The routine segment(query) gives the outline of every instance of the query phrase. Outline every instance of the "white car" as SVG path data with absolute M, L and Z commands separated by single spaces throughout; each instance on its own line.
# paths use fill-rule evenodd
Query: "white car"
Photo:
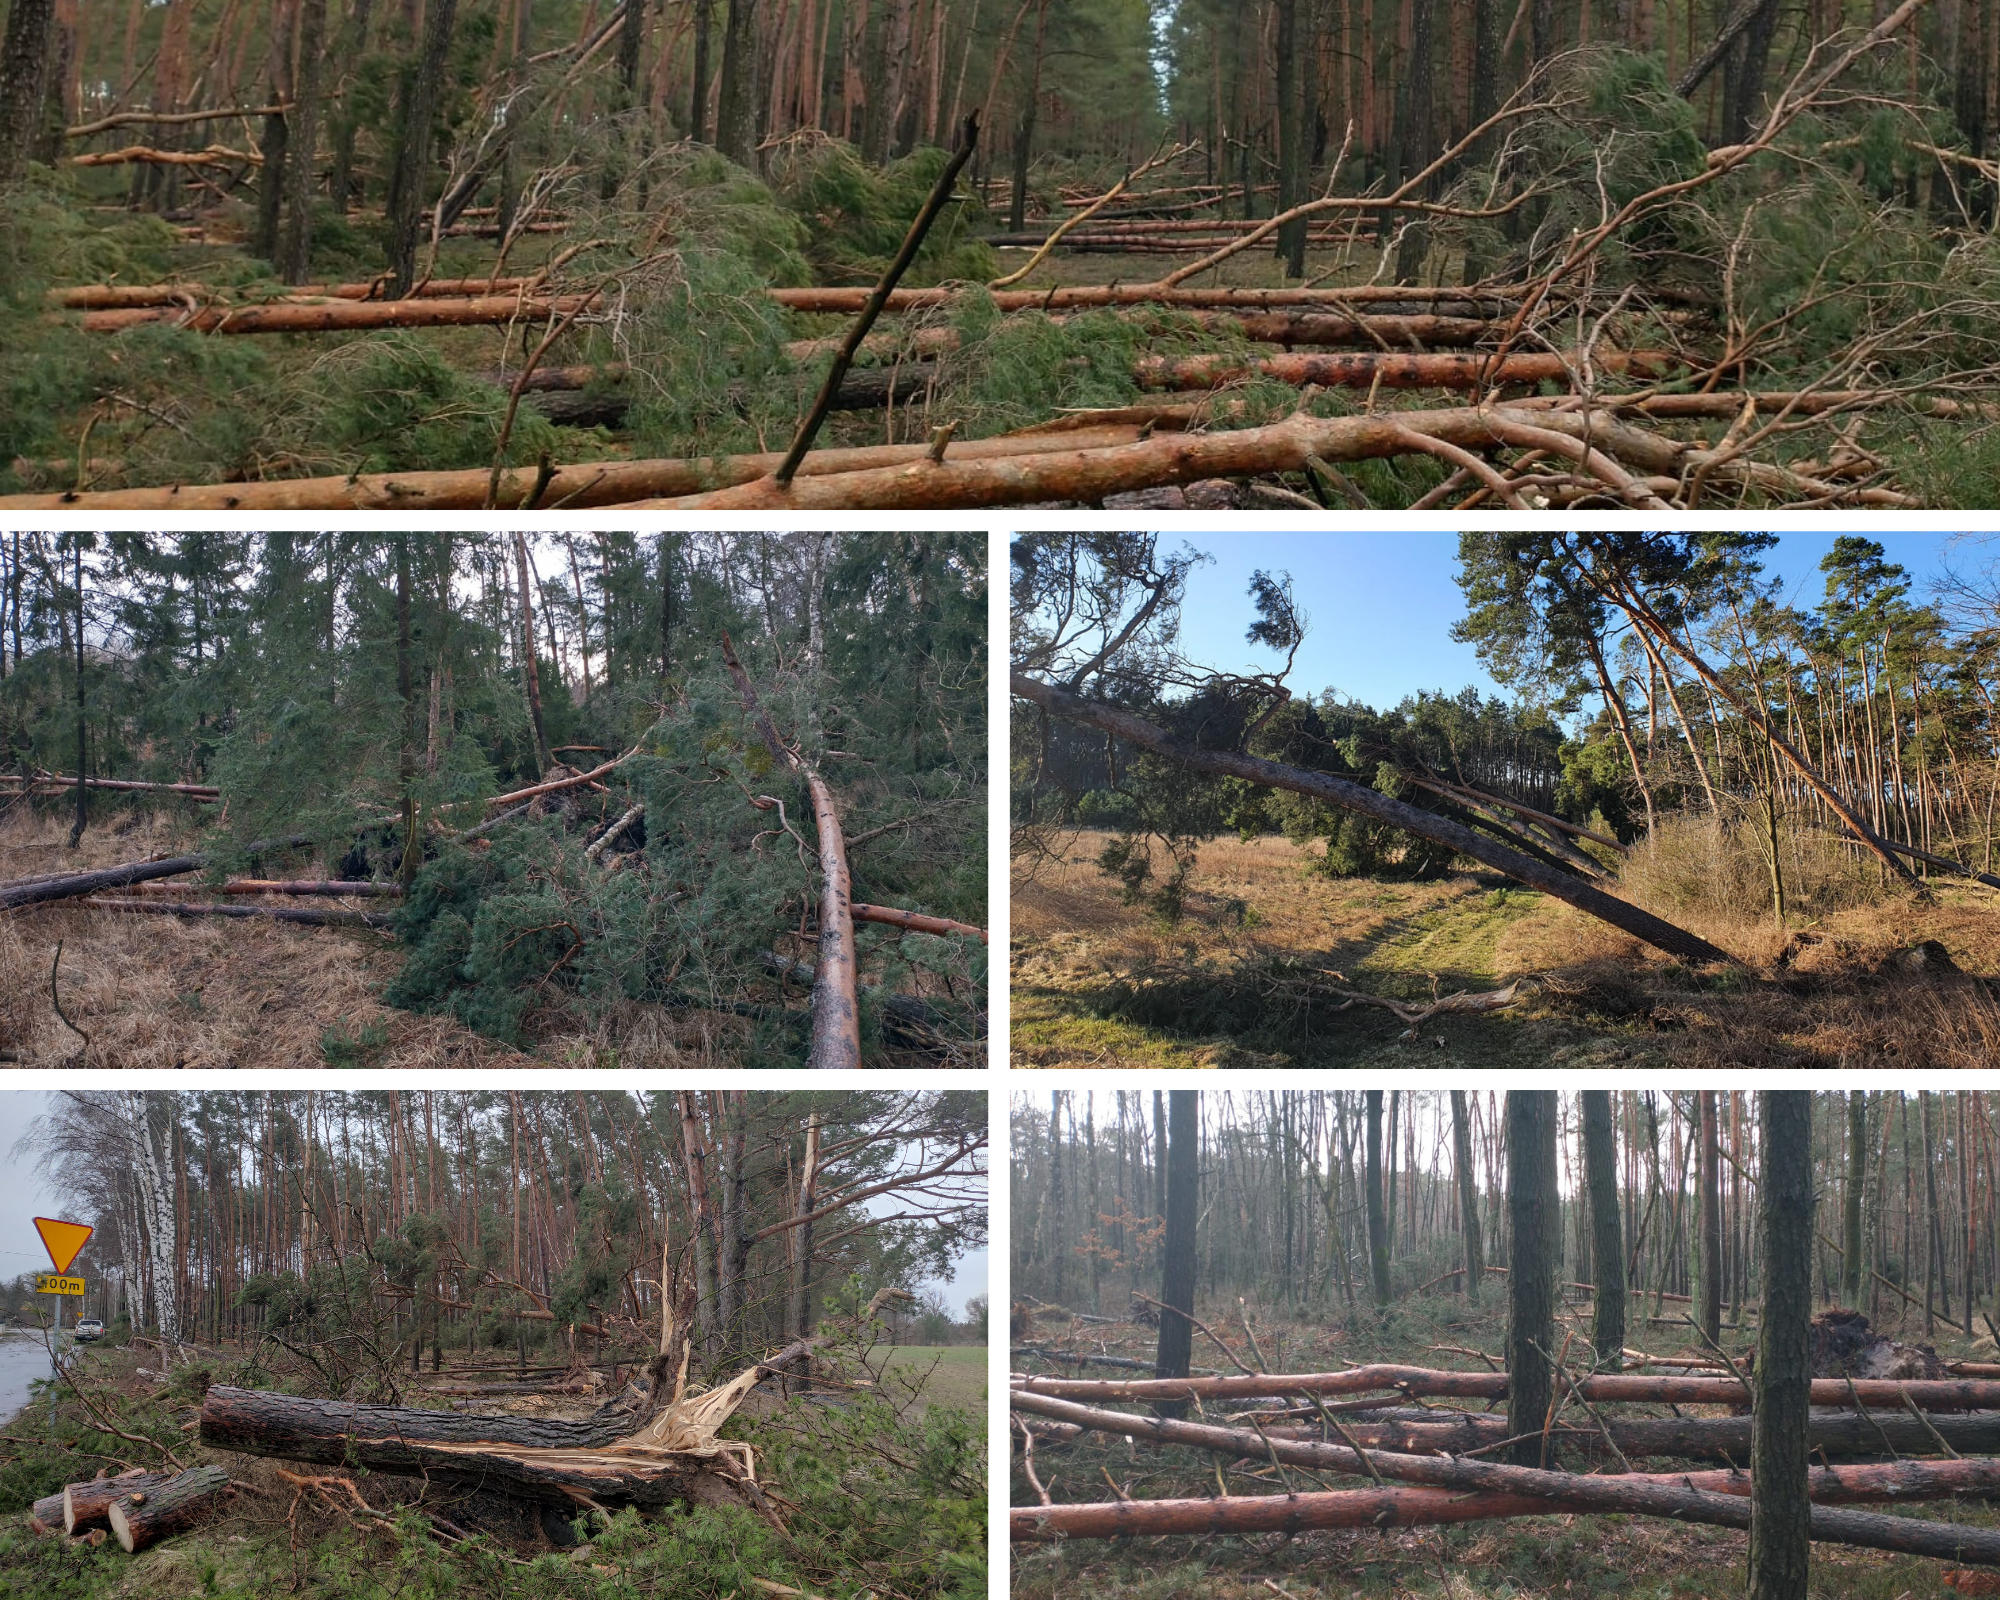
M 78 1321 L 73 1330 L 73 1338 L 80 1343 L 93 1342 L 104 1336 L 105 1326 L 99 1318 L 83 1318 Z

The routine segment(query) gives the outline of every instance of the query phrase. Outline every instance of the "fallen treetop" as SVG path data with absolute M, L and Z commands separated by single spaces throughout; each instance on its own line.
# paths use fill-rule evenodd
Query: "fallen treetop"
M 1064 720 L 1089 726 L 1190 769 L 1239 778 L 1257 785 L 1303 793 L 1343 809 L 1359 812 L 1449 847 L 1618 928 L 1671 955 L 1696 962 L 1734 962 L 1734 958 L 1703 939 L 1445 817 L 1419 809 L 1350 780 L 1244 754 L 1185 745 L 1154 724 L 1121 709 L 1090 700 L 1017 671 L 1011 674 L 1011 692 Z

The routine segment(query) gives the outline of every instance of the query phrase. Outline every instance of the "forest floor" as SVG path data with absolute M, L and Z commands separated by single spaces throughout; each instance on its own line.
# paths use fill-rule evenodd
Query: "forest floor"
M 389 933 L 365 929 L 298 926 L 263 920 L 135 915 L 59 903 L 0 914 L 0 1049 L 13 1050 L 20 1065 L 178 1068 L 527 1067 L 552 1063 L 592 1067 L 740 1066 L 729 1049 L 742 1024 L 717 1014 L 622 1003 L 590 1018 L 571 1006 L 544 1018 L 528 1054 L 479 1035 L 454 1019 L 384 1006 L 380 991 L 402 966 L 404 952 Z M 102 866 L 197 848 L 193 824 L 168 812 L 105 811 L 72 854 L 62 817 L 18 810 L 0 822 L 0 878 Z M 259 897 L 273 904 L 340 906 L 348 901 Z M 88 1043 L 58 1017 L 50 1001 L 53 982 L 64 1012 Z M 203 900 L 199 883 L 188 880 L 185 899 Z M 333 876 L 324 869 L 301 865 L 300 875 Z
M 1085 1593 L 1103 1600 L 1159 1600 L 1198 1595 L 1204 1600 L 1328 1600 L 1348 1596 L 1435 1600 L 1698 1600 L 1742 1592 L 1748 1533 L 1633 1516 L 1560 1514 L 1424 1528 L 1313 1531 L 1296 1536 L 1180 1537 L 1013 1545 L 1012 1600 L 1050 1600 Z M 1480 1306 L 1456 1296 L 1404 1298 L 1379 1317 L 1328 1305 L 1318 1316 L 1250 1303 L 1247 1309 L 1271 1371 L 1322 1371 L 1370 1361 L 1487 1371 L 1468 1350 L 1486 1351 L 1498 1366 L 1504 1345 L 1505 1288 L 1490 1279 Z M 1036 1447 L 1037 1473 L 1058 1503 L 1105 1500 L 1105 1473 L 1137 1499 L 1213 1496 L 1219 1457 L 1187 1448 L 1130 1446 L 1125 1440 L 1087 1434 L 1071 1445 Z M 1812 1547 L 1812 1594 L 1819 1600 L 1911 1600 L 1954 1594 L 1934 1561 L 1821 1543 Z M 1919 1314 L 1904 1327 L 1885 1319 L 1880 1328 L 1895 1338 L 1933 1343 L 1943 1359 L 1995 1359 L 1991 1338 L 1966 1339 L 1941 1323 L 1927 1336 Z M 1151 1328 L 1084 1324 L 1076 1346 L 1151 1360 L 1156 1336 Z M 1899 1505 L 1894 1512 L 1983 1527 L 2000 1526 L 2000 1507 L 1965 1500 Z M 1665 1355 L 1696 1349 L 1686 1325 L 1647 1327 L 1636 1299 L 1629 1345 Z M 1271 1467 L 1224 1464 L 1231 1495 L 1282 1493 Z M 1013 1370 L 1090 1377 L 1119 1376 L 1107 1369 L 1069 1366 L 1016 1354 Z M 1211 1328 L 1234 1334 L 1238 1308 L 1234 1296 L 1195 1308 Z M 1060 1348 L 1068 1324 L 1038 1311 L 1035 1338 Z M 1734 1354 L 1754 1346 L 1754 1327 L 1725 1323 L 1722 1344 Z M 1035 1504 L 1014 1448 L 1011 1504 Z M 1196 1365 L 1220 1360 L 1213 1346 L 1198 1336 L 1193 1358 Z M 1366 1481 L 1324 1474 L 1326 1488 L 1366 1487 Z M 1571 1305 L 1588 1334 L 1588 1299 Z M 1684 1414 L 1722 1414 L 1721 1408 L 1682 1407 Z M 1117 1296 L 1107 1287 L 1102 1302 L 1114 1310 Z M 1246 1363 L 1253 1353 L 1236 1337 Z
M 133 1557 L 109 1540 L 94 1546 L 32 1531 L 27 1513 L 33 1500 L 124 1456 L 154 1462 L 142 1448 L 90 1430 L 73 1399 L 46 1392 L 6 1426 L 20 1447 L 0 1462 L 0 1593 L 50 1600 L 181 1600 L 191 1595 L 257 1597 L 304 1592 L 330 1600 L 387 1600 L 410 1595 L 480 1594 L 500 1600 L 634 1600 L 675 1593 L 709 1600 L 786 1593 L 900 1593 L 914 1600 L 982 1600 L 986 1593 L 984 1351 L 876 1350 L 867 1363 L 884 1382 L 876 1395 L 857 1401 L 840 1391 L 822 1406 L 757 1390 L 724 1431 L 757 1446 L 760 1480 L 785 1500 L 790 1539 L 734 1508 L 674 1508 L 652 1516 L 580 1517 L 572 1532 L 582 1540 L 560 1549 L 545 1535 L 481 1535 L 465 1546 L 447 1545 L 411 1505 L 438 1492 L 417 1479 L 362 1473 L 356 1484 L 365 1501 L 394 1520 L 360 1521 L 299 1499 L 277 1473 L 288 1463 L 203 1449 L 184 1431 L 208 1382 L 290 1387 L 281 1375 L 248 1366 L 240 1350 L 204 1350 L 166 1384 L 140 1370 L 149 1353 L 99 1346 L 86 1353 L 80 1369 L 95 1404 L 114 1413 L 127 1434 L 162 1440 L 187 1464 L 224 1464 L 240 1491 L 220 1519 Z M 599 1403 L 594 1398 L 515 1396 L 470 1403 L 493 1414 L 580 1417 Z M 410 1388 L 402 1404 L 467 1407 Z M 978 1394 L 962 1393 L 959 1370 L 977 1368 Z
M 1068 840 L 1058 860 L 1015 865 L 1011 919 L 1011 1061 L 1016 1067 L 1099 1066 L 1209 1067 L 1796 1066 L 1950 1067 L 1989 1064 L 2000 1049 L 2000 1010 L 1988 981 L 2000 976 L 2000 912 L 1985 894 L 1941 886 L 1927 902 L 1904 894 L 1820 917 L 1781 942 L 1772 926 L 1653 907 L 1741 957 L 1744 968 L 1696 973 L 1560 902 L 1487 872 L 1457 872 L 1428 883 L 1331 878 L 1314 867 L 1314 854 L 1277 836 L 1203 844 L 1179 922 L 1169 926 L 1146 906 L 1121 903 L 1119 882 L 1094 864 L 1110 834 L 1083 832 Z M 1459 991 L 1489 991 L 1525 979 L 1515 1005 L 1480 1015 L 1442 1015 L 1423 1024 L 1416 1038 L 1386 1009 L 1342 1005 L 1334 987 L 1418 1003 Z M 1962 972 L 1926 970 L 1907 953 L 1935 940 Z

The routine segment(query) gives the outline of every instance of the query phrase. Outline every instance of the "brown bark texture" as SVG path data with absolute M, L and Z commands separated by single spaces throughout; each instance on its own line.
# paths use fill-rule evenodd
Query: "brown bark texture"
M 221 1509 L 230 1480 L 226 1469 L 214 1465 L 189 1468 L 155 1489 L 136 1491 L 111 1503 L 107 1513 L 109 1528 L 124 1550 L 134 1554 L 201 1524 Z
M 109 1527 L 109 1509 L 115 1500 L 134 1492 L 147 1492 L 167 1483 L 173 1475 L 134 1469 L 112 1477 L 92 1480 L 66 1486 L 59 1497 L 60 1524 L 67 1533 L 74 1535 L 98 1527 Z
M 987 930 L 954 920 L 899 909 L 856 902 L 849 907 L 854 920 L 872 922 L 935 935 L 976 937 L 983 943 L 988 942 Z

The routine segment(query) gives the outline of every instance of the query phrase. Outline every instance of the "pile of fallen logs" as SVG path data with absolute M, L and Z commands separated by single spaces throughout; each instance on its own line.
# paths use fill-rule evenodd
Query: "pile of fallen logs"
M 60 1530 L 71 1538 L 97 1544 L 111 1536 L 129 1553 L 135 1553 L 203 1524 L 224 1509 L 234 1491 L 226 1469 L 208 1464 L 169 1474 L 138 1469 L 68 1485 L 58 1494 L 36 1501 L 30 1510 L 31 1526 L 47 1534 Z
M 1740 1375 L 1563 1374 L 1560 1400 L 1541 1431 L 1541 1467 L 1504 1465 L 1476 1457 L 1517 1439 L 1502 1414 L 1414 1404 L 1429 1397 L 1504 1401 L 1508 1374 L 1375 1364 L 1337 1372 L 1124 1380 L 1016 1375 L 1009 1384 L 1017 1451 L 1040 1503 L 1013 1508 L 1010 1527 L 1015 1540 L 1433 1525 L 1554 1513 L 1628 1513 L 1747 1529 L 1750 1517 L 1748 1386 Z M 1943 1499 L 2000 1488 L 2000 1383 L 1976 1378 L 1902 1381 L 1841 1376 L 1813 1378 L 1809 1425 L 1813 1539 L 1984 1565 L 2000 1565 L 2000 1531 L 1844 1509 L 1850 1505 Z M 1090 1433 L 1203 1451 L 1284 1471 L 1287 1466 L 1366 1478 L 1370 1487 L 1215 1498 L 1064 1504 L 1053 1501 L 1036 1472 L 1035 1451 L 1066 1447 Z M 1250 1426 L 1224 1426 L 1108 1408 L 1150 1401 L 1165 1411 L 1219 1399 L 1251 1407 Z M 1732 1415 L 1629 1418 L 1608 1413 L 1608 1407 L 1631 1404 L 1727 1406 Z M 1720 1469 L 1645 1472 L 1634 1466 L 1648 1457 L 1723 1463 Z M 1565 1456 L 1590 1465 L 1590 1471 L 1564 1470 Z

